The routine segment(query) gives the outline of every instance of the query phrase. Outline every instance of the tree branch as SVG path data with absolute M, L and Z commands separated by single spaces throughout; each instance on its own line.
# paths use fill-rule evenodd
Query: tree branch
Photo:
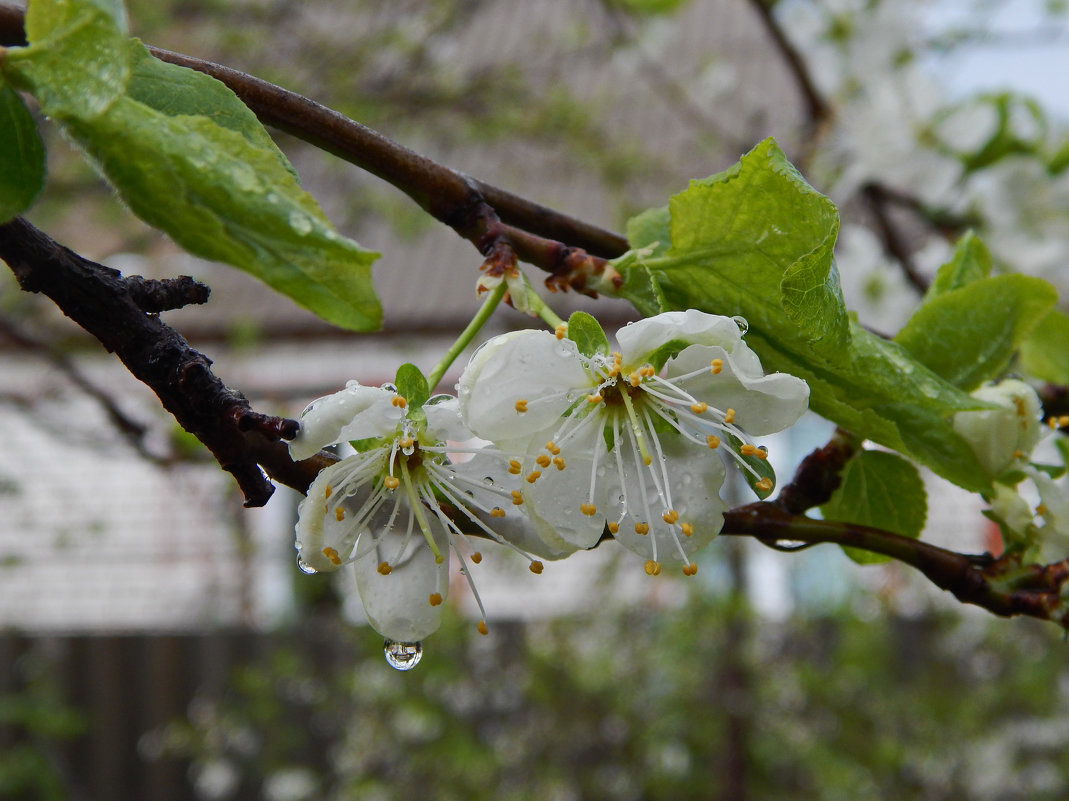
M 176 291 L 179 296 L 206 294 L 207 287 L 191 288 L 191 279 L 179 279 L 171 284 L 148 283 L 139 278 L 124 279 L 119 272 L 87 260 L 58 244 L 20 217 L 0 226 L 0 258 L 7 262 L 23 290 L 47 295 L 67 315 L 117 355 L 134 376 L 151 388 L 182 427 L 206 445 L 222 467 L 234 476 L 246 498 L 246 506 L 262 506 L 275 489 L 261 471 L 249 443 L 258 439 L 294 438 L 299 427 L 296 421 L 255 413 L 245 398 L 225 386 L 210 370 L 211 361 L 188 345 L 182 336 L 144 309 L 146 286 L 164 294 L 153 298 L 167 308 L 174 305 Z

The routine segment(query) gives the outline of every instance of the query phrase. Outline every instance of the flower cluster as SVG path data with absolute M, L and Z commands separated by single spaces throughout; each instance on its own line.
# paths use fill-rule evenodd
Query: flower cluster
M 607 531 L 626 547 L 645 557 L 646 573 L 659 575 L 663 563 L 677 563 L 688 576 L 698 571 L 692 555 L 719 533 L 727 506 L 719 494 L 725 478 L 725 462 L 734 462 L 761 498 L 774 489 L 766 451 L 751 439 L 792 425 L 807 409 L 808 387 L 803 380 L 784 374 L 765 375 L 757 357 L 743 341 L 742 320 L 692 311 L 665 313 L 627 326 L 617 333 L 619 350 L 611 351 L 601 328 L 587 315 L 553 331 L 524 330 L 492 338 L 478 350 L 460 378 L 458 398 L 439 396 L 413 404 L 392 386 L 366 387 L 351 381 L 344 391 L 313 402 L 301 417 L 301 434 L 290 446 L 294 458 L 306 458 L 325 446 L 349 443 L 356 452 L 318 474 L 299 510 L 297 546 L 302 564 L 318 572 L 353 563 L 359 591 L 371 624 L 390 640 L 412 644 L 436 630 L 447 589 L 447 554 L 454 553 L 468 576 L 464 552 L 476 564 L 481 558 L 464 539 L 461 523 L 525 554 L 536 573 L 543 567 L 530 553 L 554 559 L 594 545 Z M 458 464 L 450 460 L 473 435 L 491 442 Z

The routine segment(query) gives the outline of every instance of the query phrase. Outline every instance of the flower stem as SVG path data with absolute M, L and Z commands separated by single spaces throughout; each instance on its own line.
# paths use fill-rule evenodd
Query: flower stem
M 438 384 L 448 369 L 460 354 L 468 345 L 489 318 L 505 294 L 508 288 L 506 282 L 502 280 L 500 284 L 492 289 L 476 314 L 461 334 L 438 363 L 427 376 L 428 387 L 433 391 L 434 387 Z

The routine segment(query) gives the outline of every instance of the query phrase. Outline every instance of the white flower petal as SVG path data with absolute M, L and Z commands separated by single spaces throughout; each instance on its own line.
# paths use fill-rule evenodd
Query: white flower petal
M 296 527 L 296 545 L 301 563 L 318 572 L 333 572 L 348 559 L 361 532 L 358 512 L 370 495 L 359 487 L 343 488 L 344 477 L 353 473 L 362 461 L 366 461 L 369 457 L 359 454 L 323 469 L 316 477 L 298 507 L 298 521 Z
M 551 425 L 565 413 L 572 402 L 569 398 L 591 389 L 597 385 L 586 369 L 574 343 L 566 339 L 558 340 L 551 332 L 524 330 L 508 333 L 491 339 L 475 353 L 460 379 L 458 386 L 460 411 L 468 427 L 479 436 L 498 442 L 529 437 Z M 526 401 L 526 412 L 517 411 L 517 402 Z
M 694 309 L 683 311 L 667 312 L 629 324 L 617 332 L 617 340 L 620 346 L 624 364 L 632 366 L 645 360 L 646 356 L 672 340 L 679 340 L 693 344 L 718 345 L 731 353 L 741 340 L 741 331 L 733 318 L 710 314 Z
M 404 535 L 403 530 L 383 535 L 372 544 L 370 532 L 361 538 L 359 553 L 368 547 L 368 553 L 359 557 L 354 565 L 357 586 L 365 612 L 372 627 L 387 639 L 402 642 L 418 642 L 436 631 L 439 627 L 443 604 L 432 605 L 428 599 L 435 592 L 444 600 L 448 592 L 448 558 L 438 565 L 424 537 L 417 527 L 400 557 L 396 554 Z M 431 525 L 436 544 L 443 555 L 449 553 L 446 535 L 435 521 Z M 387 576 L 379 572 L 379 564 L 389 561 L 390 571 Z
M 460 416 L 458 399 L 450 398 L 431 404 L 426 404 L 422 407 L 427 419 L 426 431 L 431 438 L 439 442 L 451 441 L 455 442 L 470 440 L 473 435 L 464 424 Z
M 954 416 L 953 427 L 969 444 L 980 462 L 991 476 L 997 475 L 1010 465 L 1020 454 L 1029 455 L 1039 440 L 1041 404 L 1035 390 L 1029 385 L 1019 380 L 1009 379 L 996 384 L 984 386 L 971 393 L 972 397 L 1000 405 L 999 409 L 959 412 Z
M 668 379 L 698 371 L 697 375 L 683 381 L 680 385 L 697 399 L 725 411 L 729 408 L 735 409 L 735 424 L 750 435 L 764 435 L 782 430 L 794 424 L 808 408 L 809 388 L 804 380 L 784 373 L 763 374 L 758 357 L 744 343 L 740 343 L 731 354 L 721 347 L 698 345 L 688 347 L 665 365 Z M 713 374 L 709 368 L 712 359 L 721 359 L 723 364 L 719 373 Z
M 311 457 L 321 449 L 338 442 L 385 436 L 392 432 L 403 412 L 391 404 L 393 393 L 378 387 L 361 386 L 354 381 L 341 391 L 315 400 L 302 412 L 298 436 L 289 443 L 290 455 L 297 460 Z
M 657 470 L 657 479 L 663 487 L 665 474 L 671 499 L 671 509 L 679 515 L 677 524 L 668 524 L 662 516 L 668 511 L 648 466 L 637 464 L 634 459 L 624 460 L 624 487 L 620 485 L 618 469 L 609 471 L 606 491 L 609 497 L 626 497 L 627 511 L 619 522 L 619 531 L 614 534 L 615 539 L 627 548 L 649 559 L 676 564 L 684 563 L 681 547 L 689 562 L 692 555 L 711 541 L 723 528 L 723 514 L 729 507 L 718 495 L 726 475 L 723 461 L 715 452 L 695 446 L 676 434 L 664 434 L 659 439 L 664 460 L 664 471 Z M 636 532 L 637 523 L 649 524 L 649 532 L 644 535 Z M 682 522 L 694 526 L 691 535 L 686 537 L 681 528 Z M 609 513 L 610 522 L 618 519 Z

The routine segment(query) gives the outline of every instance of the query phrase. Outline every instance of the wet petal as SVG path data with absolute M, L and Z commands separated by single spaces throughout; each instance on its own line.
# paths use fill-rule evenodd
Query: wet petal
M 298 521 L 296 527 L 296 544 L 299 558 L 303 564 L 318 572 L 334 572 L 349 558 L 360 532 L 357 512 L 369 496 L 367 491 L 352 492 L 344 497 L 337 489 L 341 482 L 340 478 L 353 470 L 353 458 L 328 466 L 317 475 L 298 507 Z
M 298 436 L 288 446 L 293 459 L 309 458 L 323 448 L 339 442 L 385 436 L 394 429 L 403 412 L 390 404 L 393 394 L 381 388 L 362 386 L 355 382 L 351 382 L 346 388 L 336 393 L 316 399 L 302 412 Z
M 464 424 L 460 416 L 458 399 L 450 397 L 435 403 L 424 404 L 423 408 L 427 421 L 426 431 L 430 438 L 438 442 L 451 441 L 455 442 L 469 440 L 474 436 Z
M 741 341 L 731 354 L 721 347 L 698 345 L 688 347 L 665 365 L 668 379 L 698 371 L 696 375 L 679 384 L 698 400 L 725 411 L 729 408 L 735 409 L 735 424 L 750 435 L 764 435 L 782 430 L 794 424 L 808 408 L 809 388 L 804 380 L 784 373 L 763 374 L 758 357 Z M 720 372 L 715 374 L 709 368 L 713 358 L 723 362 Z
M 476 352 L 460 379 L 458 386 L 460 410 L 465 422 L 477 435 L 497 442 L 529 437 L 549 426 L 566 412 L 570 405 L 569 392 L 576 394 L 590 390 L 596 383 L 586 369 L 574 343 L 567 339 L 559 340 L 552 334 L 544 331 L 525 330 L 505 334 L 492 339 Z
M 372 542 L 370 532 L 361 539 L 359 551 L 361 555 L 354 565 L 357 586 L 365 612 L 372 627 L 387 639 L 403 642 L 417 642 L 435 632 L 439 628 L 443 603 L 431 604 L 428 598 L 436 593 L 443 599 L 448 595 L 448 558 L 438 565 L 424 537 L 417 529 L 412 535 L 399 559 L 397 552 L 403 541 L 403 532 L 382 535 L 377 542 Z M 432 522 L 431 526 L 438 549 L 444 554 L 448 553 L 447 537 L 440 527 Z M 384 561 L 389 561 L 390 569 L 386 576 L 378 568 Z
M 741 340 L 741 332 L 734 319 L 693 309 L 667 312 L 629 324 L 616 333 L 624 363 L 629 365 L 645 360 L 646 356 L 672 340 L 680 340 L 688 343 L 721 346 L 730 353 Z
M 728 507 L 719 494 L 725 475 L 724 463 L 719 456 L 707 450 L 696 448 L 678 435 L 661 435 L 660 440 L 671 499 L 671 510 L 678 514 L 677 524 L 667 523 L 663 517 L 667 510 L 648 467 L 624 459 L 624 487 L 620 483 L 618 470 L 609 471 L 607 493 L 612 497 L 626 497 L 627 509 L 614 536 L 625 547 L 649 559 L 678 564 L 684 563 L 681 547 L 688 563 L 695 552 L 709 543 L 723 528 L 723 516 Z M 647 534 L 638 533 L 635 526 L 641 523 L 650 526 Z M 682 527 L 684 523 L 693 528 L 688 537 Z M 658 478 L 663 485 L 663 476 L 658 471 Z M 610 512 L 610 521 L 617 520 Z

